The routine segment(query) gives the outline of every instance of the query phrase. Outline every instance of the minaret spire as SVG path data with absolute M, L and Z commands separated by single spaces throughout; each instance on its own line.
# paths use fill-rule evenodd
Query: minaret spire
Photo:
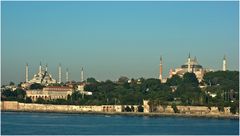
M 59 74 L 58 72 L 59 80 L 58 82 L 61 83 L 62 82 L 61 79 L 61 64 L 60 62 L 58 70 Z
M 39 73 L 43 72 L 42 71 L 42 68 L 41 61 L 40 62 L 39 69 Z
M 221 70 L 226 71 L 227 69 L 227 64 L 226 55 L 224 55 L 223 62 L 223 69 Z
M 68 69 L 68 68 L 66 70 L 66 82 L 70 81 L 69 80 Z
M 25 75 L 26 81 L 27 83 L 28 81 L 28 63 L 26 63 Z
M 189 54 L 187 63 L 188 67 L 188 72 L 192 71 L 191 70 L 190 65 L 191 58 L 190 57 L 190 52 Z
M 48 70 L 48 64 L 46 64 L 45 72 L 46 71 Z
M 159 75 L 159 80 L 163 81 L 162 80 L 162 56 L 160 56 L 160 62 Z
M 85 81 L 84 80 L 83 69 L 83 68 L 82 66 L 81 73 L 81 82 Z

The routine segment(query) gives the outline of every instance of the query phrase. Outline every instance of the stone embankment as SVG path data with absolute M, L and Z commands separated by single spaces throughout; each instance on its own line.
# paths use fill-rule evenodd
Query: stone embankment
M 213 107 L 209 108 L 204 106 L 177 106 L 179 113 L 174 113 L 173 109 L 169 106 L 164 107 L 162 106 L 158 106 L 156 112 L 123 112 L 122 113 L 124 106 L 120 105 L 108 105 L 94 106 L 72 105 L 61 105 L 43 104 L 25 103 L 21 103 L 14 101 L 1 101 L 1 111 L 18 111 L 39 112 L 51 112 L 72 113 L 81 113 L 96 114 L 115 115 L 119 115 L 140 116 L 171 116 L 192 117 L 203 117 L 218 118 L 222 118 L 239 119 L 239 115 L 234 115 L 230 113 L 229 108 L 230 107 L 225 107 L 223 112 L 219 112 L 217 107 Z M 144 108 L 147 108 L 145 105 Z M 149 109 L 147 110 L 147 111 L 151 110 Z M 146 109 L 143 110 L 146 111 L 146 110 Z

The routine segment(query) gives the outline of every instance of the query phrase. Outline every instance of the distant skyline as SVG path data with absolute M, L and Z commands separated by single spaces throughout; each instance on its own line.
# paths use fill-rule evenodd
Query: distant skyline
M 237 1 L 226 2 L 222 1 L 218 2 L 211 1 L 193 2 L 165 2 L 161 1 L 147 2 L 87 2 L 81 1 L 69 2 L 65 1 L 59 2 L 16 2 L 5 1 L 1 3 L 1 35 L 1 84 L 7 84 L 11 81 L 17 83 L 25 81 L 25 66 L 27 62 L 29 66 L 29 80 L 38 71 L 39 63 L 43 65 L 48 64 L 48 71 L 53 75 L 54 79 L 58 80 L 58 66 L 60 62 L 62 66 L 62 78 L 65 82 L 65 72 L 68 67 L 69 74 L 69 80 L 80 81 L 80 73 L 82 66 L 84 69 L 84 77 L 93 77 L 99 80 L 116 80 L 121 76 L 126 76 L 130 78 L 158 78 L 159 74 L 160 55 L 163 59 L 163 78 L 168 77 L 169 69 L 179 67 L 187 61 L 189 51 L 193 59 L 196 55 L 198 61 L 203 67 L 218 70 L 222 70 L 222 61 L 225 54 L 227 61 L 227 69 L 232 70 L 239 70 L 239 63 L 238 6 L 239 6 Z

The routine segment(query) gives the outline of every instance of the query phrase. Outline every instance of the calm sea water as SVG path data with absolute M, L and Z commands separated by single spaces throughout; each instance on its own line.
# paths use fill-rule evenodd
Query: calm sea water
M 223 134 L 227 135 L 231 134 L 238 135 L 239 133 L 239 124 L 238 120 L 222 119 L 196 118 L 172 117 L 144 117 L 122 116 L 118 115 L 110 116 L 101 115 L 83 114 L 72 114 L 50 113 L 38 113 L 16 112 L 1 112 L 1 134 L 6 135 L 15 135 L 19 134 L 24 135 L 32 135 L 30 134 L 39 135 L 43 134 L 52 135 L 72 135 L 76 134 L 81 135 L 91 134 L 95 135 L 100 134 L 104 135 L 109 134 L 113 135 L 116 134 L 122 135 L 126 134 L 129 135 L 133 134 L 135 135 L 146 134 L 144 135 L 154 134 L 158 135 L 163 134 L 177 134 L 181 135 L 186 134 L 217 134 L 215 135 Z

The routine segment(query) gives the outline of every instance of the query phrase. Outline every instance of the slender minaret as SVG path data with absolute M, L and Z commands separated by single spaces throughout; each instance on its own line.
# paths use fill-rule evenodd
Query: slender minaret
M 162 80 L 162 55 L 160 58 L 160 62 L 159 75 L 159 80 L 163 81 Z
M 43 72 L 42 71 L 42 66 L 40 61 L 39 69 L 39 73 Z
M 26 63 L 25 75 L 26 81 L 27 83 L 28 81 L 28 63 Z
M 59 71 L 58 75 L 59 73 L 58 77 L 59 75 L 59 83 L 63 82 L 61 80 L 61 64 L 59 64 L 58 73 Z
M 45 70 L 46 72 L 48 68 L 48 64 L 46 64 Z
M 192 71 L 191 70 L 190 65 L 190 58 L 191 60 L 190 56 L 190 52 L 189 54 L 187 63 L 188 67 L 188 72 Z
M 81 82 L 85 81 L 84 80 L 83 69 L 83 68 L 82 66 L 81 73 Z
M 170 68 L 169 73 L 169 78 L 172 78 L 172 68 Z
M 70 81 L 69 80 L 68 73 L 68 67 L 66 70 L 66 82 Z
M 224 54 L 223 63 L 223 71 L 226 71 L 227 67 L 226 56 Z

